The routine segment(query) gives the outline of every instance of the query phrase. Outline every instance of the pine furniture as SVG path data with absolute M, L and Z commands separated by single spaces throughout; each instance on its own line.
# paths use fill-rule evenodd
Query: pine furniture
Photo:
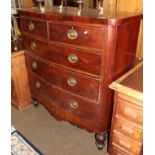
M 18 50 L 20 51 L 15 51 L 11 53 L 11 100 L 12 104 L 20 110 L 22 110 L 26 108 L 31 105 L 32 105 L 32 101 L 30 91 L 28 80 L 27 71 L 26 67 L 25 62 L 24 50 Z
M 143 64 L 141 61 L 141 63 L 137 65 L 132 69 L 124 75 L 110 85 L 111 89 L 115 90 L 114 104 L 114 108 L 112 120 L 112 124 L 110 133 L 110 137 L 109 154 L 112 155 L 142 155 L 143 147 Z

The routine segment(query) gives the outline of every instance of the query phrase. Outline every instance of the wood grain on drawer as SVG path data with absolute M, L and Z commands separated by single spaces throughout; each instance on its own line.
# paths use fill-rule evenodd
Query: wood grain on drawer
M 81 75 L 81 74 L 69 71 L 56 66 L 51 64 L 50 65 L 33 57 L 32 57 L 27 54 L 26 55 L 26 60 L 27 66 L 31 71 L 35 73 L 39 76 L 46 80 L 55 85 L 71 92 L 96 101 L 98 100 L 98 93 L 99 85 L 99 81 L 95 79 L 88 76 Z
M 130 152 L 136 155 L 137 155 L 139 154 L 141 150 L 141 146 L 142 144 L 137 142 L 137 141 L 134 140 L 125 136 L 125 135 L 120 133 L 115 130 L 113 130 L 112 145 L 114 146 L 116 145 L 117 147 L 117 145 Z
M 43 54 L 47 52 L 45 51 L 49 51 L 48 50 L 47 46 L 48 48 L 48 43 L 43 41 L 41 41 L 37 39 L 33 38 L 35 37 L 26 36 L 28 35 L 24 35 L 22 36 L 23 42 L 23 43 L 25 47 L 28 51 L 33 53 L 37 55 L 40 55 L 41 52 Z
M 98 124 L 96 120 L 94 119 L 90 119 L 86 117 L 85 118 L 83 117 L 79 117 L 78 115 L 74 115 L 74 113 L 69 112 L 66 110 L 62 108 L 58 105 L 54 104 L 51 100 L 50 102 L 49 99 L 45 96 L 44 96 L 38 92 L 39 91 L 33 89 L 31 92 L 33 97 L 37 98 L 38 101 L 46 107 L 46 108 L 52 115 L 53 116 L 58 120 L 65 120 L 71 122 L 72 124 L 76 124 L 77 126 L 81 126 L 89 131 L 91 131 L 90 129 L 91 127 L 94 131 L 95 129 L 95 128 Z
M 118 102 L 116 111 L 116 115 L 118 115 L 122 117 L 135 123 L 136 124 L 142 125 L 143 123 L 142 113 L 142 109 L 140 107 L 132 105 L 132 103 L 126 101 L 118 98 Z
M 49 23 L 49 32 L 50 38 L 51 40 L 60 42 L 72 44 L 88 47 L 99 49 L 102 49 L 103 45 L 103 29 L 101 28 L 95 27 L 79 26 L 70 24 L 70 25 L 61 24 Z
M 73 95 L 74 94 L 71 94 L 47 82 L 37 76 L 33 73 L 29 71 L 28 74 L 29 74 L 30 86 L 31 91 L 35 90 L 36 91 L 46 98 L 46 99 L 69 112 L 74 114 L 82 118 L 95 119 L 96 117 L 98 106 L 98 105 L 93 102 L 88 101 Z
M 21 17 L 21 28 L 22 32 L 24 32 L 28 33 L 32 35 L 35 35 L 46 38 L 47 36 L 47 23 L 44 21 L 35 20 L 33 19 L 34 20 L 27 18 Z
M 129 137 L 139 141 L 142 141 L 142 135 L 143 137 L 142 132 L 142 131 L 143 130 L 139 129 L 131 124 L 130 124 L 126 121 L 121 120 L 117 118 L 115 118 L 114 121 L 113 127 L 114 126 L 113 128 L 117 130 L 123 134 L 124 134 Z
M 57 45 L 49 44 L 46 43 L 46 42 L 35 39 L 33 37 L 29 37 L 25 35 L 23 37 L 23 41 L 25 46 L 28 51 L 45 59 L 53 62 L 58 64 L 62 66 L 65 66 L 71 68 L 75 70 L 86 72 L 89 74 L 91 74 L 99 76 L 100 74 L 101 59 L 101 55 L 96 53 L 94 53 L 87 51 L 83 51 L 79 49 L 65 47 Z
M 122 151 L 122 149 L 115 146 L 111 146 L 111 150 L 110 155 L 134 155 L 134 154 L 130 152 L 126 152 Z

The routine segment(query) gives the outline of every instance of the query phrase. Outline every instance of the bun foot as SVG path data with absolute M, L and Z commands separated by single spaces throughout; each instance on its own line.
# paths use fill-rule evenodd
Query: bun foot
M 38 107 L 40 103 L 34 98 L 32 96 L 32 102 L 35 107 Z
M 101 134 L 95 133 L 96 145 L 99 150 L 102 150 L 104 147 L 106 143 L 107 135 L 107 133 L 105 132 L 103 133 L 99 133 Z

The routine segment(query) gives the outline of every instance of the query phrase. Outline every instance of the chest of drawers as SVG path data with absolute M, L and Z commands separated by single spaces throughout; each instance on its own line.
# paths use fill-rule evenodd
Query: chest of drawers
M 136 66 L 124 75 L 110 85 L 110 89 L 111 88 L 115 90 L 115 97 L 114 110 L 112 120 L 112 125 L 110 133 L 110 138 L 109 153 L 112 155 L 142 155 L 143 141 L 143 67 L 142 62 Z
M 56 119 L 68 121 L 80 127 L 96 133 L 96 143 L 99 148 L 102 148 L 105 138 L 105 134 L 110 127 L 111 117 L 113 92 L 107 87 L 112 81 L 132 67 L 134 63 L 140 21 L 143 15 L 139 14 L 115 12 L 105 12 L 102 17 L 99 15 L 98 10 L 90 9 L 83 9 L 80 16 L 77 13 L 77 8 L 66 8 L 60 12 L 58 7 L 52 7 L 45 11 L 45 13 L 39 13 L 37 8 L 29 9 L 24 9 L 20 11 L 21 19 L 22 38 L 27 52 L 25 53 L 31 91 L 32 96 L 44 105 L 47 109 Z

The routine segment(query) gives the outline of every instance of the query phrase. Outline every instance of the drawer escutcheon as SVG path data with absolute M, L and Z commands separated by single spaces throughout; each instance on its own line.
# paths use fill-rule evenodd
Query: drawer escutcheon
M 32 63 L 32 67 L 34 70 L 37 69 L 38 66 L 36 61 L 33 61 Z
M 78 57 L 74 54 L 73 55 L 72 53 L 68 55 L 68 58 L 69 62 L 74 63 L 76 63 L 78 61 Z
M 77 101 L 76 101 L 72 99 L 71 101 L 70 99 L 69 105 L 70 103 L 70 107 L 74 109 L 78 109 L 78 105 Z
M 34 23 L 31 21 L 29 23 L 29 30 L 32 31 L 35 29 Z
M 37 46 L 35 42 L 33 40 L 31 43 L 31 48 L 32 50 L 36 49 Z
M 38 89 L 42 87 L 41 86 L 40 82 L 37 81 L 35 85 L 37 89 L 38 87 Z
M 73 86 L 71 87 L 76 86 L 77 82 L 75 78 L 71 77 L 69 78 L 68 78 L 67 82 L 69 86 Z

